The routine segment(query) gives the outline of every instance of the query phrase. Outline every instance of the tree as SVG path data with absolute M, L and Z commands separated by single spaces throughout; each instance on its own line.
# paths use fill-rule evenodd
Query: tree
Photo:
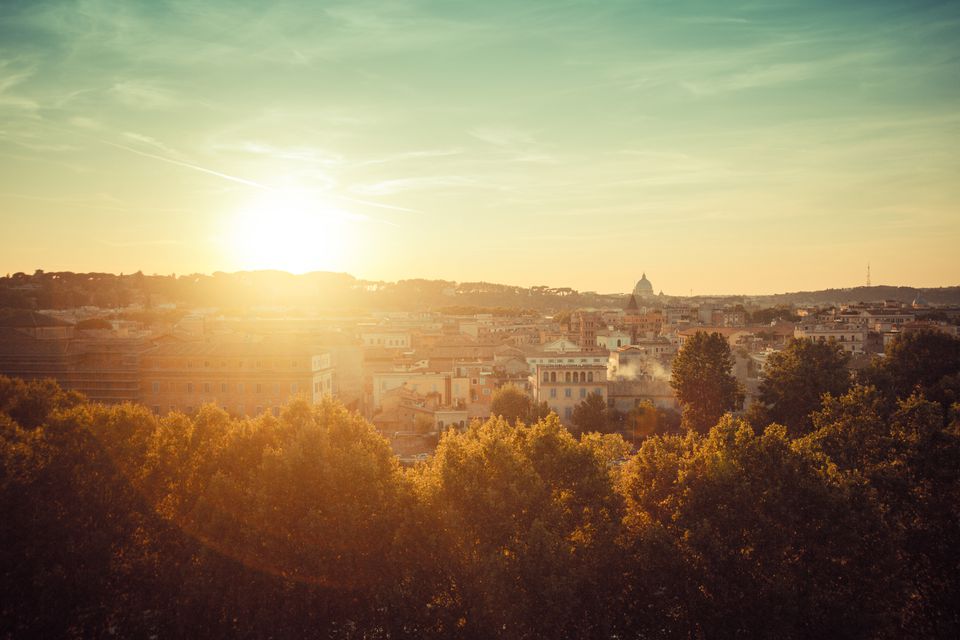
M 512 384 L 506 384 L 495 390 L 492 398 L 490 411 L 492 416 L 501 416 L 511 424 L 519 420 L 526 420 L 531 411 L 532 403 L 530 397 L 521 389 L 517 386 Z
M 626 538 L 634 546 L 628 550 L 625 571 L 647 591 L 641 605 L 629 604 L 635 615 L 649 615 L 644 608 L 659 610 L 658 628 L 671 629 L 669 636 L 696 637 L 878 637 L 887 627 L 889 606 L 894 596 L 883 578 L 893 565 L 878 511 L 852 479 L 839 474 L 823 453 L 796 445 L 778 424 L 757 435 L 747 423 L 725 416 L 705 435 L 650 437 L 622 470 L 619 487 L 626 500 Z M 647 572 L 652 572 L 657 580 L 651 584 Z
M 572 417 L 572 422 L 580 434 L 593 432 L 606 433 L 611 432 L 611 425 L 610 414 L 602 395 L 595 393 L 590 393 L 587 397 L 573 408 Z
M 445 432 L 431 461 L 417 469 L 419 494 L 436 524 L 424 530 L 440 532 L 434 554 L 449 574 L 448 589 L 435 599 L 438 604 L 447 604 L 461 628 L 442 633 L 468 638 L 613 637 L 607 626 L 615 608 L 620 559 L 615 549 L 622 504 L 613 487 L 607 466 L 612 456 L 623 456 L 624 444 L 613 437 L 576 441 L 553 414 L 545 420 L 529 426 L 494 418 L 460 432 Z
M 803 439 L 806 445 L 825 453 L 841 472 L 865 486 L 884 518 L 885 525 L 895 544 L 892 555 L 896 563 L 887 580 L 901 590 L 899 614 L 902 634 L 912 637 L 958 637 L 960 633 L 960 613 L 954 604 L 960 597 L 960 468 L 960 422 L 943 426 L 941 406 L 917 394 L 898 402 L 893 413 L 887 417 L 887 399 L 873 387 L 856 386 L 841 397 L 825 396 L 822 410 L 812 415 L 816 430 Z
M 682 423 L 685 428 L 704 433 L 717 423 L 721 416 L 726 412 L 740 408 L 745 397 L 742 388 L 731 372 L 734 361 L 729 345 L 720 334 L 699 331 L 688 339 L 674 360 L 670 382 L 682 407 Z
M 675 410 L 658 407 L 650 400 L 644 400 L 631 409 L 626 415 L 624 421 L 624 430 L 628 436 L 635 440 L 641 440 L 654 435 L 664 435 L 672 433 L 678 433 L 681 425 L 680 416 Z
M 850 357 L 837 342 L 824 343 L 792 338 L 784 350 L 771 354 L 767 360 L 759 388 L 759 401 L 751 409 L 751 421 L 758 430 L 773 422 L 785 425 L 793 437 L 804 435 L 812 429 L 811 413 L 820 407 L 821 397 L 825 392 L 835 396 L 842 395 L 850 387 L 850 376 L 847 366 Z
M 895 411 L 897 400 L 906 399 L 918 390 L 926 399 L 940 403 L 945 424 L 949 418 L 949 409 L 953 403 L 960 401 L 960 339 L 939 332 L 929 331 L 903 334 L 888 346 L 884 358 L 876 360 L 863 376 L 863 383 L 877 387 L 886 399 L 885 408 L 887 412 Z

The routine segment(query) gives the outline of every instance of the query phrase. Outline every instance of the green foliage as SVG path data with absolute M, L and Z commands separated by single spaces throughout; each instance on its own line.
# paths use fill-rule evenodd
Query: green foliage
M 649 438 L 624 470 L 620 482 L 627 501 L 628 524 L 632 537 L 658 548 L 657 569 L 668 588 L 645 595 L 665 611 L 673 636 L 684 630 L 684 635 L 795 637 L 872 637 L 883 627 L 885 607 L 891 601 L 881 585 L 886 564 L 874 555 L 879 551 L 875 513 L 820 453 L 795 446 L 782 426 L 772 426 L 758 436 L 748 424 L 726 417 L 703 438 L 693 435 Z M 647 555 L 641 553 L 629 570 L 642 575 Z
M 545 418 L 551 413 L 546 401 L 536 404 L 524 390 L 513 384 L 506 384 L 495 390 L 491 402 L 490 415 L 502 417 L 510 423 L 514 423 L 519 420 L 530 423 L 534 423 Z
M 808 433 L 812 428 L 811 413 L 819 408 L 822 394 L 842 395 L 850 386 L 850 375 L 847 369 L 849 357 L 838 343 L 822 343 L 792 338 L 784 350 L 771 354 L 767 359 L 759 389 L 759 402 L 751 408 L 751 421 L 758 429 L 774 422 L 787 426 L 790 434 L 795 437 Z
M 878 388 L 886 399 L 885 408 L 887 412 L 894 411 L 897 400 L 906 399 L 915 392 L 921 393 L 928 399 L 941 405 L 945 423 L 948 418 L 948 411 L 952 404 L 960 401 L 960 339 L 939 332 L 923 331 L 902 335 L 888 346 L 884 357 L 876 360 L 863 376 L 864 383 Z
M 429 512 L 436 516 L 440 533 L 447 546 L 445 560 L 451 568 L 450 588 L 443 599 L 457 604 L 466 637 L 484 637 L 491 633 L 504 638 L 549 637 L 603 637 L 612 599 L 608 577 L 616 574 L 615 537 L 621 504 L 608 477 L 606 452 L 617 447 L 576 442 L 553 416 L 531 426 L 513 426 L 501 418 L 474 425 L 464 433 L 447 432 L 441 440 L 431 466 L 423 468 L 418 480 Z
M 574 407 L 571 418 L 577 434 L 592 433 L 590 432 L 609 433 L 617 427 L 602 395 L 595 393 L 589 393 L 586 398 Z
M 781 305 L 776 307 L 760 309 L 748 314 L 749 322 L 753 324 L 770 324 L 771 322 L 780 320 L 791 322 L 797 322 L 800 318 L 795 313 L 793 309 L 790 305 Z
M 620 435 L 592 433 L 575 440 L 554 415 L 530 424 L 498 418 L 444 435 L 432 459 L 412 470 L 401 470 L 387 443 L 369 424 L 334 401 L 291 403 L 280 415 L 238 420 L 209 405 L 192 418 L 176 413 L 159 419 L 142 407 L 90 405 L 48 384 L 0 380 L 0 634 L 7 637 L 635 638 L 672 637 L 957 637 L 960 570 L 960 424 L 943 424 L 941 404 L 914 393 L 888 409 L 883 391 L 858 385 L 842 395 L 826 394 L 808 435 L 794 440 L 785 426 L 771 425 L 761 433 L 727 415 L 705 434 L 659 435 L 655 424 L 635 455 Z M 633 413 L 660 420 L 656 408 L 644 405 Z
M 734 361 L 729 345 L 720 334 L 699 331 L 688 339 L 673 362 L 671 384 L 682 407 L 682 423 L 685 428 L 705 433 L 727 412 L 741 408 L 745 393 L 731 372 Z

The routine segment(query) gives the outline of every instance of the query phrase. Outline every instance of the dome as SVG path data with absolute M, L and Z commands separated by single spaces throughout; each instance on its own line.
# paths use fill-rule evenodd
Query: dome
M 650 297 L 654 295 L 653 286 L 644 273 L 636 285 L 633 292 L 634 296 L 641 298 Z
M 919 291 L 916 297 L 912 303 L 912 308 L 925 308 L 929 306 L 929 305 L 923 296 Z

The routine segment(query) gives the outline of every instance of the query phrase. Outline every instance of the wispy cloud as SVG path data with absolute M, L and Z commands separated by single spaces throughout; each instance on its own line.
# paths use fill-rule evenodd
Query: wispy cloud
M 131 80 L 124 80 L 113 85 L 109 91 L 110 94 L 126 106 L 140 109 L 157 110 L 168 109 L 182 105 L 183 100 L 174 91 L 141 81 Z
M 508 126 L 482 126 L 471 129 L 467 133 L 473 137 L 483 142 L 500 147 L 513 147 L 523 145 L 531 145 L 536 141 L 532 132 L 517 128 Z
M 477 180 L 463 176 L 431 176 L 410 178 L 392 179 L 370 184 L 351 186 L 350 191 L 359 195 L 373 196 L 394 194 L 408 191 L 439 190 L 453 188 L 475 187 L 479 184 Z

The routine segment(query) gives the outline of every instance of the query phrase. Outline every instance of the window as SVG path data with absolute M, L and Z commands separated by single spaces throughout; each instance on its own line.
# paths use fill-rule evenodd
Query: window
M 226 393 L 228 390 L 228 384 L 226 383 L 221 383 L 220 387 L 221 393 Z
M 298 390 L 298 386 L 297 383 L 291 383 L 290 388 L 290 393 L 292 394 L 296 394 Z
M 491 392 L 490 388 L 486 387 L 484 388 L 483 389 L 483 395 L 488 396 L 489 396 Z
M 572 389 L 570 388 L 565 388 L 565 397 L 569 398 L 572 397 Z
M 210 393 L 211 389 L 211 385 L 207 382 L 208 383 L 203 383 L 203 392 L 206 393 Z
M 571 372 L 567 371 L 566 373 L 565 371 L 565 382 L 571 382 Z
M 557 389 L 555 388 L 551 388 L 550 391 L 550 397 L 552 398 L 556 398 L 557 396 Z
M 261 383 L 257 383 L 256 386 L 256 393 L 262 393 L 262 385 Z
M 209 361 L 204 361 L 204 367 L 207 368 L 210 366 L 210 365 Z
M 152 407 L 154 415 L 160 415 L 160 413 L 161 409 L 159 405 L 155 405 Z
M 188 382 L 187 384 L 186 382 L 186 390 L 188 393 L 192 393 L 194 389 L 194 386 L 192 382 Z
M 565 407 L 564 411 L 564 415 L 565 419 L 570 419 L 572 416 L 572 407 Z
M 551 372 L 550 375 L 550 381 L 552 382 L 556 382 L 556 372 Z
M 594 378 L 594 376 L 593 372 L 588 372 L 587 377 L 587 382 L 593 382 Z
M 548 382 L 549 380 L 549 374 L 546 372 L 544 372 L 543 375 L 543 382 Z
M 153 382 L 152 385 L 152 392 L 155 394 L 159 393 L 160 389 L 160 383 L 158 382 Z
M 582 399 L 586 397 L 586 389 L 584 388 L 580 388 L 580 398 Z
M 594 393 L 599 394 L 597 395 L 602 395 L 602 389 L 598 387 L 594 389 Z

